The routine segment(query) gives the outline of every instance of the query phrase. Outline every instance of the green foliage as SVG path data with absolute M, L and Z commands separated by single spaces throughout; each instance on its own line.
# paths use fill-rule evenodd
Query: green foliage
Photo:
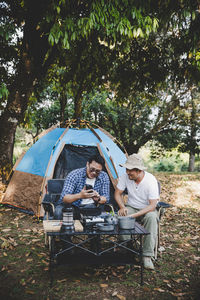
M 56 16 L 57 13 L 56 23 L 52 26 L 49 37 L 49 41 L 51 45 L 58 44 L 59 41 L 65 49 L 70 49 L 74 42 L 84 38 L 88 39 L 93 32 L 98 32 L 99 36 L 109 43 L 118 42 L 121 40 L 142 37 L 148 37 L 150 33 L 157 30 L 159 21 L 156 17 L 152 17 L 150 13 L 143 3 L 136 5 L 131 4 L 126 1 L 119 2 L 117 1 L 95 1 L 76 3 L 72 4 L 66 1 L 60 1 L 59 4 L 55 1 L 53 7 Z M 47 22 L 53 19 L 49 14 L 46 18 Z
M 170 172 L 174 171 L 175 167 L 172 163 L 167 161 L 168 162 L 164 162 L 162 161 L 160 162 L 154 166 L 155 170 L 159 172 L 159 171 L 164 172 Z
M 168 150 L 166 149 L 160 144 L 154 141 L 153 142 L 149 141 L 145 146 L 141 148 L 139 152 L 144 159 L 146 165 L 149 171 L 154 172 L 183 172 L 188 171 L 188 167 L 189 155 L 185 153 L 179 153 L 177 149 L 172 149 Z M 198 164 L 197 163 L 196 166 L 195 170 L 196 172 L 198 168 Z
M 0 86 L 0 99 L 2 99 L 3 100 L 8 98 L 9 92 L 5 84 L 3 82 Z
M 31 145 L 33 141 L 33 137 L 34 131 L 32 127 L 32 132 L 31 134 L 26 131 L 23 127 L 17 127 L 15 138 L 14 150 L 13 157 L 13 164 L 15 164 L 17 160 L 21 155 L 22 153 L 27 151 Z
M 107 0 L 97 1 L 66 1 L 62 0 L 44 1 L 39 0 L 13 1 L 5 0 L 0 5 L 1 12 L 0 33 L 1 37 L 0 44 L 2 51 L 0 62 L 3 81 L 9 91 L 9 95 L 3 88 L 2 96 L 9 99 L 1 107 L 1 118 L 4 122 L 2 128 L 9 128 L 8 122 L 14 117 L 19 122 L 30 123 L 34 115 L 33 91 L 36 101 L 40 102 L 43 97 L 36 95 L 36 88 L 44 88 L 43 83 L 45 79 L 52 90 L 51 99 L 59 100 L 60 112 L 57 102 L 52 112 L 54 116 L 48 115 L 48 109 L 43 116 L 44 106 L 39 107 L 40 114 L 45 122 L 42 126 L 46 126 L 55 122 L 59 117 L 61 122 L 65 116 L 69 117 L 73 109 L 76 117 L 81 117 L 82 101 L 85 94 L 106 84 L 115 95 L 115 101 L 109 101 L 110 111 L 103 104 L 106 114 L 94 111 L 91 117 L 95 117 L 102 125 L 105 120 L 105 126 L 112 129 L 117 137 L 124 141 L 129 151 L 137 151 L 141 146 L 158 133 L 162 126 L 152 127 L 152 120 L 147 119 L 151 110 L 151 101 L 155 106 L 158 96 L 155 92 L 168 85 L 169 78 L 174 82 L 181 82 L 186 79 L 197 83 L 200 77 L 198 67 L 199 37 L 198 26 L 200 22 L 198 1 L 157 1 L 111 1 Z M 69 102 L 70 97 L 74 102 L 74 109 Z M 165 103 L 158 108 L 164 110 Z M 49 78 L 45 77 L 51 68 Z M 2 132 L 3 141 L 6 133 Z M 133 102 L 142 102 L 137 105 Z M 41 126 L 37 124 L 38 131 Z

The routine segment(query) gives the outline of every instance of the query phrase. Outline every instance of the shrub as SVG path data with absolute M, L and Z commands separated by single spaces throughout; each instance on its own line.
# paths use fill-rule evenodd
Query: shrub
M 158 164 L 154 165 L 154 169 L 157 171 L 166 172 L 170 172 L 174 171 L 175 167 L 173 164 L 167 161 L 160 161 Z

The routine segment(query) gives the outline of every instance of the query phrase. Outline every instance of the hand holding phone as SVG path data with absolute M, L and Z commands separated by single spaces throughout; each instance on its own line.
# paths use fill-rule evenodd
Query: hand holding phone
M 86 190 L 91 190 L 89 191 L 87 192 L 89 193 L 93 193 L 93 186 L 88 184 L 85 185 Z

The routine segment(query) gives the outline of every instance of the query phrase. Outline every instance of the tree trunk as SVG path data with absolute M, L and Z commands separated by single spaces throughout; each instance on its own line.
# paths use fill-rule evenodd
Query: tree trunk
M 60 123 L 61 127 L 64 126 L 66 120 L 65 119 L 65 110 L 67 103 L 67 101 L 66 96 L 64 92 L 61 92 L 60 101 Z M 68 111 L 67 113 L 67 120 L 68 118 Z
M 13 157 L 13 153 L 15 134 L 18 122 L 17 119 L 13 118 L 7 117 L 4 115 L 0 120 L 0 142 L 1 140 L 0 147 L 0 154 L 1 152 L 0 159 L 0 174 L 2 178 L 3 183 L 6 183 L 8 179 L 11 169 L 12 171 L 13 163 L 12 161 Z
M 75 111 L 74 115 L 75 119 L 81 119 L 82 117 L 82 100 L 80 97 L 79 100 L 78 98 L 76 102 L 75 100 Z
M 16 24 L 23 24 L 23 38 L 16 46 L 16 54 L 17 54 L 15 75 L 13 74 L 8 84 L 9 94 L 6 107 L 2 108 L 2 113 L 0 117 L 0 175 L 5 182 L 5 180 L 12 167 L 12 160 L 15 136 L 15 134 L 18 123 L 23 122 L 29 99 L 34 87 L 39 81 L 39 79 L 44 77 L 49 67 L 53 61 L 55 52 L 51 51 L 46 59 L 46 55 L 50 47 L 48 41 L 48 36 L 41 31 L 40 30 L 40 22 L 44 20 L 44 16 L 46 16 L 46 11 L 49 7 L 49 1 L 38 1 L 27 1 L 26 5 L 21 11 L 21 16 L 16 15 L 18 19 L 14 20 Z M 21 10 L 21 5 L 13 4 L 11 6 L 11 19 L 12 17 L 12 12 L 15 16 L 15 11 L 12 11 L 16 7 Z M 49 32 L 52 24 L 45 25 L 45 32 Z
M 75 98 L 75 105 L 74 118 L 77 119 L 81 119 L 82 117 L 82 91 L 80 88 Z
M 191 150 L 190 152 L 189 161 L 188 171 L 190 172 L 194 172 L 195 164 L 195 152 L 194 154 Z

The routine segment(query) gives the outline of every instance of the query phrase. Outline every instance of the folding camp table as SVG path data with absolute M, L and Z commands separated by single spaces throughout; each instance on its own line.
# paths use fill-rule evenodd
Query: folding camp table
M 143 236 L 149 234 L 141 225 L 135 222 L 135 228 L 130 230 L 120 230 L 116 224 L 113 231 L 99 231 L 95 226 L 92 228 L 84 228 L 83 231 L 68 231 L 62 232 L 61 230 L 57 232 L 47 232 L 47 237 L 51 239 L 50 246 L 50 262 L 49 266 L 51 277 L 51 285 L 53 281 L 54 266 L 58 265 L 91 264 L 97 265 L 102 264 L 119 264 L 117 265 L 133 264 L 135 255 L 139 257 L 140 269 L 140 283 L 143 284 L 143 264 L 142 260 L 143 248 Z M 129 235 L 129 240 L 124 241 L 120 240 L 120 235 Z M 59 239 L 63 246 L 61 250 L 57 246 Z

